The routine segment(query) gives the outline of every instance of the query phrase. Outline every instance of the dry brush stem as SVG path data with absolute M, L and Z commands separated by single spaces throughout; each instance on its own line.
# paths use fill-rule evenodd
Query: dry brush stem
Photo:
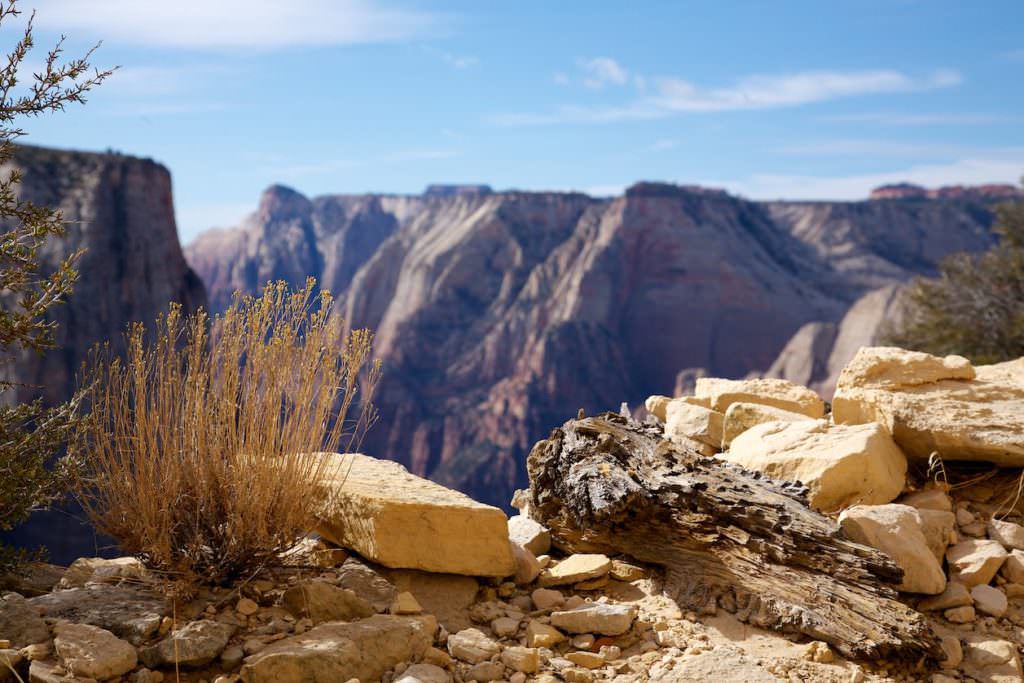
M 129 329 L 124 361 L 99 351 L 86 377 L 91 413 L 75 444 L 74 457 L 80 471 L 76 492 L 96 528 L 116 539 L 125 551 L 140 555 L 152 568 L 212 581 L 230 580 L 274 560 L 313 527 L 313 514 L 323 497 L 316 494 L 324 460 L 302 455 L 322 451 L 353 450 L 374 418 L 369 400 L 380 373 L 380 363 L 370 361 L 372 334 L 366 330 L 348 331 L 334 312 L 330 294 L 317 292 L 311 279 L 303 290 L 291 292 L 284 283 L 269 284 L 260 297 L 237 297 L 228 311 L 211 322 L 202 311 L 184 318 L 176 305 L 158 322 L 152 343 L 141 323 Z

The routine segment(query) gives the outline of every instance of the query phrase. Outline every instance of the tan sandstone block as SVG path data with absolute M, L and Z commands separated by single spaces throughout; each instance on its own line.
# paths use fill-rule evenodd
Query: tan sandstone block
M 667 404 L 666 411 L 665 438 L 678 443 L 685 443 L 685 439 L 693 439 L 718 450 L 722 442 L 723 421 L 724 415 L 708 408 L 690 403 L 683 399 L 676 399 Z
M 506 517 L 502 510 L 477 502 L 463 494 L 411 474 L 399 464 L 359 454 L 322 454 L 331 459 L 324 482 L 325 495 L 329 497 L 319 514 L 318 532 L 333 543 L 354 550 L 364 557 L 385 566 L 464 575 L 505 577 L 515 573 Z
M 885 426 L 908 456 L 926 458 L 935 451 L 948 460 L 975 460 L 1010 466 L 1024 466 L 1024 412 L 1020 408 L 1024 399 L 1024 358 L 994 365 L 973 367 L 960 356 L 937 357 L 890 347 L 864 347 L 840 376 L 833 404 L 833 416 L 836 423 L 849 424 L 879 422 Z
M 906 458 L 883 427 L 877 424 L 846 426 L 831 425 L 825 420 L 808 420 L 796 422 L 772 422 L 759 425 L 736 437 L 729 450 L 719 457 L 751 470 L 760 471 L 777 480 L 799 481 L 808 486 L 811 506 L 820 511 L 835 511 L 855 504 L 874 505 L 888 503 L 897 497 L 904 486 L 907 467 Z
M 818 394 L 810 389 L 782 379 L 768 378 L 737 380 L 714 378 L 698 378 L 695 393 L 698 398 L 705 398 L 709 400 L 711 409 L 724 413 L 731 404 L 739 402 L 763 404 L 806 415 L 816 419 L 824 416 L 824 402 Z
M 725 412 L 723 424 L 722 448 L 726 449 L 736 437 L 752 427 L 769 422 L 793 422 L 811 419 L 807 415 L 767 405 L 755 403 L 738 402 L 731 404 Z

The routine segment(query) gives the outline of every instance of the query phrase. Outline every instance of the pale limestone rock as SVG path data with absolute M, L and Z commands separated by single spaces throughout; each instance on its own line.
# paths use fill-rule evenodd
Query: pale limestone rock
M 435 665 L 427 663 L 417 663 L 407 668 L 400 676 L 395 679 L 394 683 L 448 683 L 453 679 L 444 669 Z
M 37 643 L 41 643 L 50 640 L 50 633 L 46 623 L 29 601 L 18 593 L 8 592 L 0 596 L 0 636 L 10 641 L 10 647 L 20 648 Z
M 256 614 L 259 610 L 259 605 L 253 600 L 249 598 L 242 598 L 237 601 L 235 609 L 240 615 L 248 617 Z
M 671 397 L 660 395 L 652 395 L 647 398 L 645 402 L 645 407 L 648 412 L 664 422 L 667 420 L 666 411 L 668 404 L 672 401 Z
M 836 423 L 851 424 L 878 422 L 886 427 L 907 455 L 924 459 L 936 451 L 946 460 L 977 460 L 1008 466 L 1024 466 L 1024 412 L 1019 409 L 1024 396 L 1024 358 L 995 365 L 972 368 L 965 359 L 953 356 L 944 359 L 888 347 L 863 348 L 841 375 L 833 404 L 833 416 Z
M 380 460 L 359 454 L 316 454 L 329 460 L 322 486 L 326 501 L 318 515 L 320 533 L 335 544 L 355 550 L 364 557 L 389 567 L 478 576 L 510 577 L 515 570 L 509 539 L 507 518 L 501 510 L 475 501 L 463 494 L 411 474 L 398 463 Z
M 539 583 L 542 587 L 574 584 L 606 575 L 611 570 L 611 562 L 608 557 L 602 554 L 574 554 L 563 560 L 556 565 L 543 571 L 539 579 Z
M 640 580 L 648 577 L 649 573 L 645 568 L 622 560 L 613 559 L 609 575 L 613 578 L 620 581 L 630 582 Z
M 496 681 L 500 681 L 504 675 L 504 666 L 499 662 L 492 662 L 491 661 L 478 663 L 472 666 L 466 675 L 466 680 L 481 683 L 490 683 Z
M 923 508 L 916 509 L 922 521 L 922 531 L 929 549 L 941 566 L 946 551 L 949 545 L 957 541 L 955 517 L 952 512 Z
M 570 652 L 565 655 L 566 659 L 579 666 L 589 669 L 599 669 L 605 665 L 605 658 L 598 653 L 583 651 L 577 651 L 575 652 Z
M 572 610 L 553 612 L 550 617 L 551 624 L 561 630 L 573 633 L 592 633 L 613 636 L 620 635 L 628 631 L 636 617 L 637 610 L 635 606 L 606 603 L 586 603 Z
M 284 592 L 281 602 L 282 606 L 297 618 L 308 617 L 314 625 L 329 621 L 347 621 L 372 616 L 375 612 L 374 606 L 351 590 L 339 587 L 325 580 L 311 579 L 301 581 Z
M 898 587 L 900 591 L 933 595 L 941 594 L 946 586 L 946 578 L 940 562 L 931 551 L 922 530 L 923 524 L 921 516 L 916 509 L 905 505 L 889 504 L 873 506 L 858 505 L 847 509 L 839 516 L 839 524 L 851 540 L 873 547 L 887 554 L 904 572 L 903 581 Z
M 1014 549 L 1008 555 L 1001 569 L 1001 573 L 1009 582 L 1019 584 L 1024 584 L 1024 551 L 1020 550 Z
M 973 606 L 962 606 L 946 610 L 943 614 L 944 618 L 953 623 L 964 624 L 973 622 L 976 618 L 976 612 Z
M 990 636 L 981 634 L 967 634 L 964 638 L 964 660 L 962 668 L 966 674 L 983 683 L 1003 683 L 1020 682 L 1022 673 L 1021 664 L 1016 645 L 1008 641 L 994 639 Z
M 137 664 L 137 653 L 134 646 L 118 638 L 107 630 L 90 625 L 61 622 L 54 627 L 54 646 L 59 660 L 65 669 L 75 676 L 97 679 L 102 681 L 120 676 L 134 669 Z
M 145 577 L 147 573 L 143 565 L 136 557 L 121 557 L 112 559 L 98 558 L 80 558 L 74 561 L 63 574 L 60 583 L 62 588 L 84 587 L 86 583 L 96 581 L 104 581 L 115 582 L 123 578 L 139 579 Z
M 521 545 L 536 556 L 548 553 L 551 546 L 551 539 L 549 530 L 534 520 L 521 514 L 508 518 L 508 531 L 510 540 Z
M 419 614 L 423 612 L 423 608 L 413 595 L 413 594 L 407 591 L 401 591 L 396 597 L 394 602 L 389 609 L 389 613 L 397 615 L 408 615 Z
M 476 628 L 468 628 L 448 637 L 447 647 L 449 652 L 455 659 L 471 664 L 486 661 L 501 652 L 501 645 Z
M 232 624 L 204 619 L 192 622 L 172 632 L 158 643 L 140 651 L 140 659 L 148 668 L 158 668 L 177 665 L 188 668 L 199 668 L 205 666 L 217 658 L 223 652 L 236 629 Z
M 958 607 L 971 606 L 973 602 L 969 589 L 961 583 L 954 581 L 948 581 L 945 590 L 941 594 L 922 600 L 917 607 L 919 611 L 934 611 L 945 610 Z
M 562 593 L 555 589 L 537 588 L 531 594 L 531 599 L 536 608 L 540 610 L 545 610 L 560 606 L 564 603 L 565 599 Z
M 541 565 L 533 553 L 516 542 L 510 542 L 512 547 L 513 556 L 515 561 L 515 572 L 513 580 L 516 585 L 527 585 L 534 581 L 539 575 L 541 571 Z
M 1007 553 L 1000 543 L 990 540 L 967 540 L 950 547 L 947 551 L 946 557 L 950 570 L 950 579 L 961 583 L 970 588 L 979 585 L 989 583 L 996 574 L 1007 557 Z
M 940 645 L 945 656 L 939 665 L 944 669 L 955 669 L 960 665 L 963 659 L 963 652 L 962 645 L 959 638 L 954 635 L 946 635 L 941 637 L 940 641 Z
M 490 626 L 493 633 L 500 638 L 506 638 L 514 636 L 518 631 L 520 623 L 518 619 L 514 619 L 509 617 L 500 617 L 491 622 Z
M 684 400 L 677 399 L 670 402 L 666 409 L 666 422 L 664 432 L 665 438 L 674 442 L 680 442 L 680 438 L 698 441 L 715 449 L 720 448 L 722 442 L 723 424 L 724 415 L 711 409 L 689 403 Z
M 539 669 L 540 663 L 539 654 L 537 648 L 530 647 L 512 646 L 504 650 L 501 654 L 501 660 L 508 667 L 518 672 L 529 674 L 534 673 Z
M 724 414 L 722 448 L 726 449 L 736 437 L 751 428 L 767 422 L 794 422 L 812 419 L 805 414 L 794 412 L 763 404 L 739 402 L 730 405 Z
M 941 490 L 937 489 L 928 489 L 908 494 L 901 499 L 900 503 L 920 509 L 925 509 L 949 512 L 953 511 L 952 502 L 948 494 Z
M 810 505 L 819 511 L 834 511 L 856 504 L 883 504 L 892 501 L 901 491 L 904 485 L 907 467 L 906 459 L 887 432 L 878 424 L 847 426 L 831 425 L 825 420 L 796 422 L 770 422 L 753 427 L 734 439 L 729 450 L 722 454 L 722 458 L 748 469 L 762 472 L 775 479 L 802 482 L 810 489 Z
M 739 402 L 762 404 L 805 415 L 817 419 L 824 416 L 824 402 L 819 395 L 807 388 L 782 379 L 757 379 L 733 380 L 714 378 L 701 378 L 697 380 L 695 395 L 699 398 L 707 398 L 710 402 L 710 408 L 724 414 L 731 404 Z
M 561 642 L 567 640 L 566 636 L 554 627 L 536 620 L 531 620 L 528 624 L 526 630 L 526 645 L 530 648 L 537 648 L 544 647 L 549 648 Z
M 975 609 L 979 612 L 999 618 L 1004 615 L 1008 607 L 1008 602 L 1007 597 L 1003 591 L 999 589 L 985 584 L 973 586 L 970 592 L 973 600 Z
M 399 663 L 421 659 L 431 646 L 438 622 L 431 616 L 405 617 L 378 614 L 366 619 L 347 623 L 333 622 L 320 625 L 303 634 L 294 636 L 272 643 L 259 652 L 248 657 L 241 671 L 243 683 L 324 683 L 357 679 L 361 681 L 377 681 L 387 671 Z
M 1024 550 L 1024 526 L 1010 522 L 1002 521 L 992 518 L 988 524 L 988 535 L 990 539 L 998 541 L 1008 550 Z

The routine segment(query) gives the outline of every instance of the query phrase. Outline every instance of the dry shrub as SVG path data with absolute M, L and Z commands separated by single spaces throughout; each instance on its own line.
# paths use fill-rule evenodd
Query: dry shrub
M 373 420 L 368 399 L 381 371 L 379 362 L 370 362 L 372 335 L 367 329 L 346 333 L 344 324 L 332 311 L 332 298 L 309 281 L 303 290 L 291 292 L 284 283 L 269 284 L 259 298 L 237 296 L 228 311 L 211 322 L 202 311 L 184 318 L 177 305 L 159 320 L 151 344 L 141 323 L 129 328 L 124 361 L 101 349 L 85 376 L 91 413 L 76 441 L 73 454 L 79 470 L 76 492 L 96 528 L 116 539 L 124 551 L 140 556 L 153 568 L 186 577 L 223 583 L 272 562 L 311 528 L 324 460 L 304 454 L 352 449 Z M 354 419 L 345 419 L 350 410 L 359 413 Z

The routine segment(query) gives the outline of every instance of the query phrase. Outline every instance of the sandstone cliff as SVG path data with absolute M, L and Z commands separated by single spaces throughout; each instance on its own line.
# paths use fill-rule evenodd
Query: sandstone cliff
M 737 377 L 767 369 L 792 336 L 808 322 L 834 326 L 864 293 L 932 270 L 947 252 L 987 248 L 991 218 L 985 204 L 963 202 L 757 203 L 709 190 L 644 183 L 609 201 L 565 193 L 477 192 L 436 193 L 420 196 L 327 196 L 309 200 L 284 187 L 267 189 L 256 212 L 237 229 L 204 234 L 186 248 L 186 255 L 208 286 L 214 308 L 223 307 L 235 287 L 251 293 L 270 277 L 297 282 L 311 274 L 342 298 L 350 323 L 377 329 L 377 352 L 385 361 L 385 378 L 377 397 L 382 417 L 369 437 L 365 450 L 401 461 L 413 471 L 468 491 L 487 502 L 505 504 L 522 471 L 520 461 L 534 441 L 582 407 L 589 411 L 640 403 L 647 394 L 671 392 L 671 379 L 683 368 L 704 368 L 717 375 Z

